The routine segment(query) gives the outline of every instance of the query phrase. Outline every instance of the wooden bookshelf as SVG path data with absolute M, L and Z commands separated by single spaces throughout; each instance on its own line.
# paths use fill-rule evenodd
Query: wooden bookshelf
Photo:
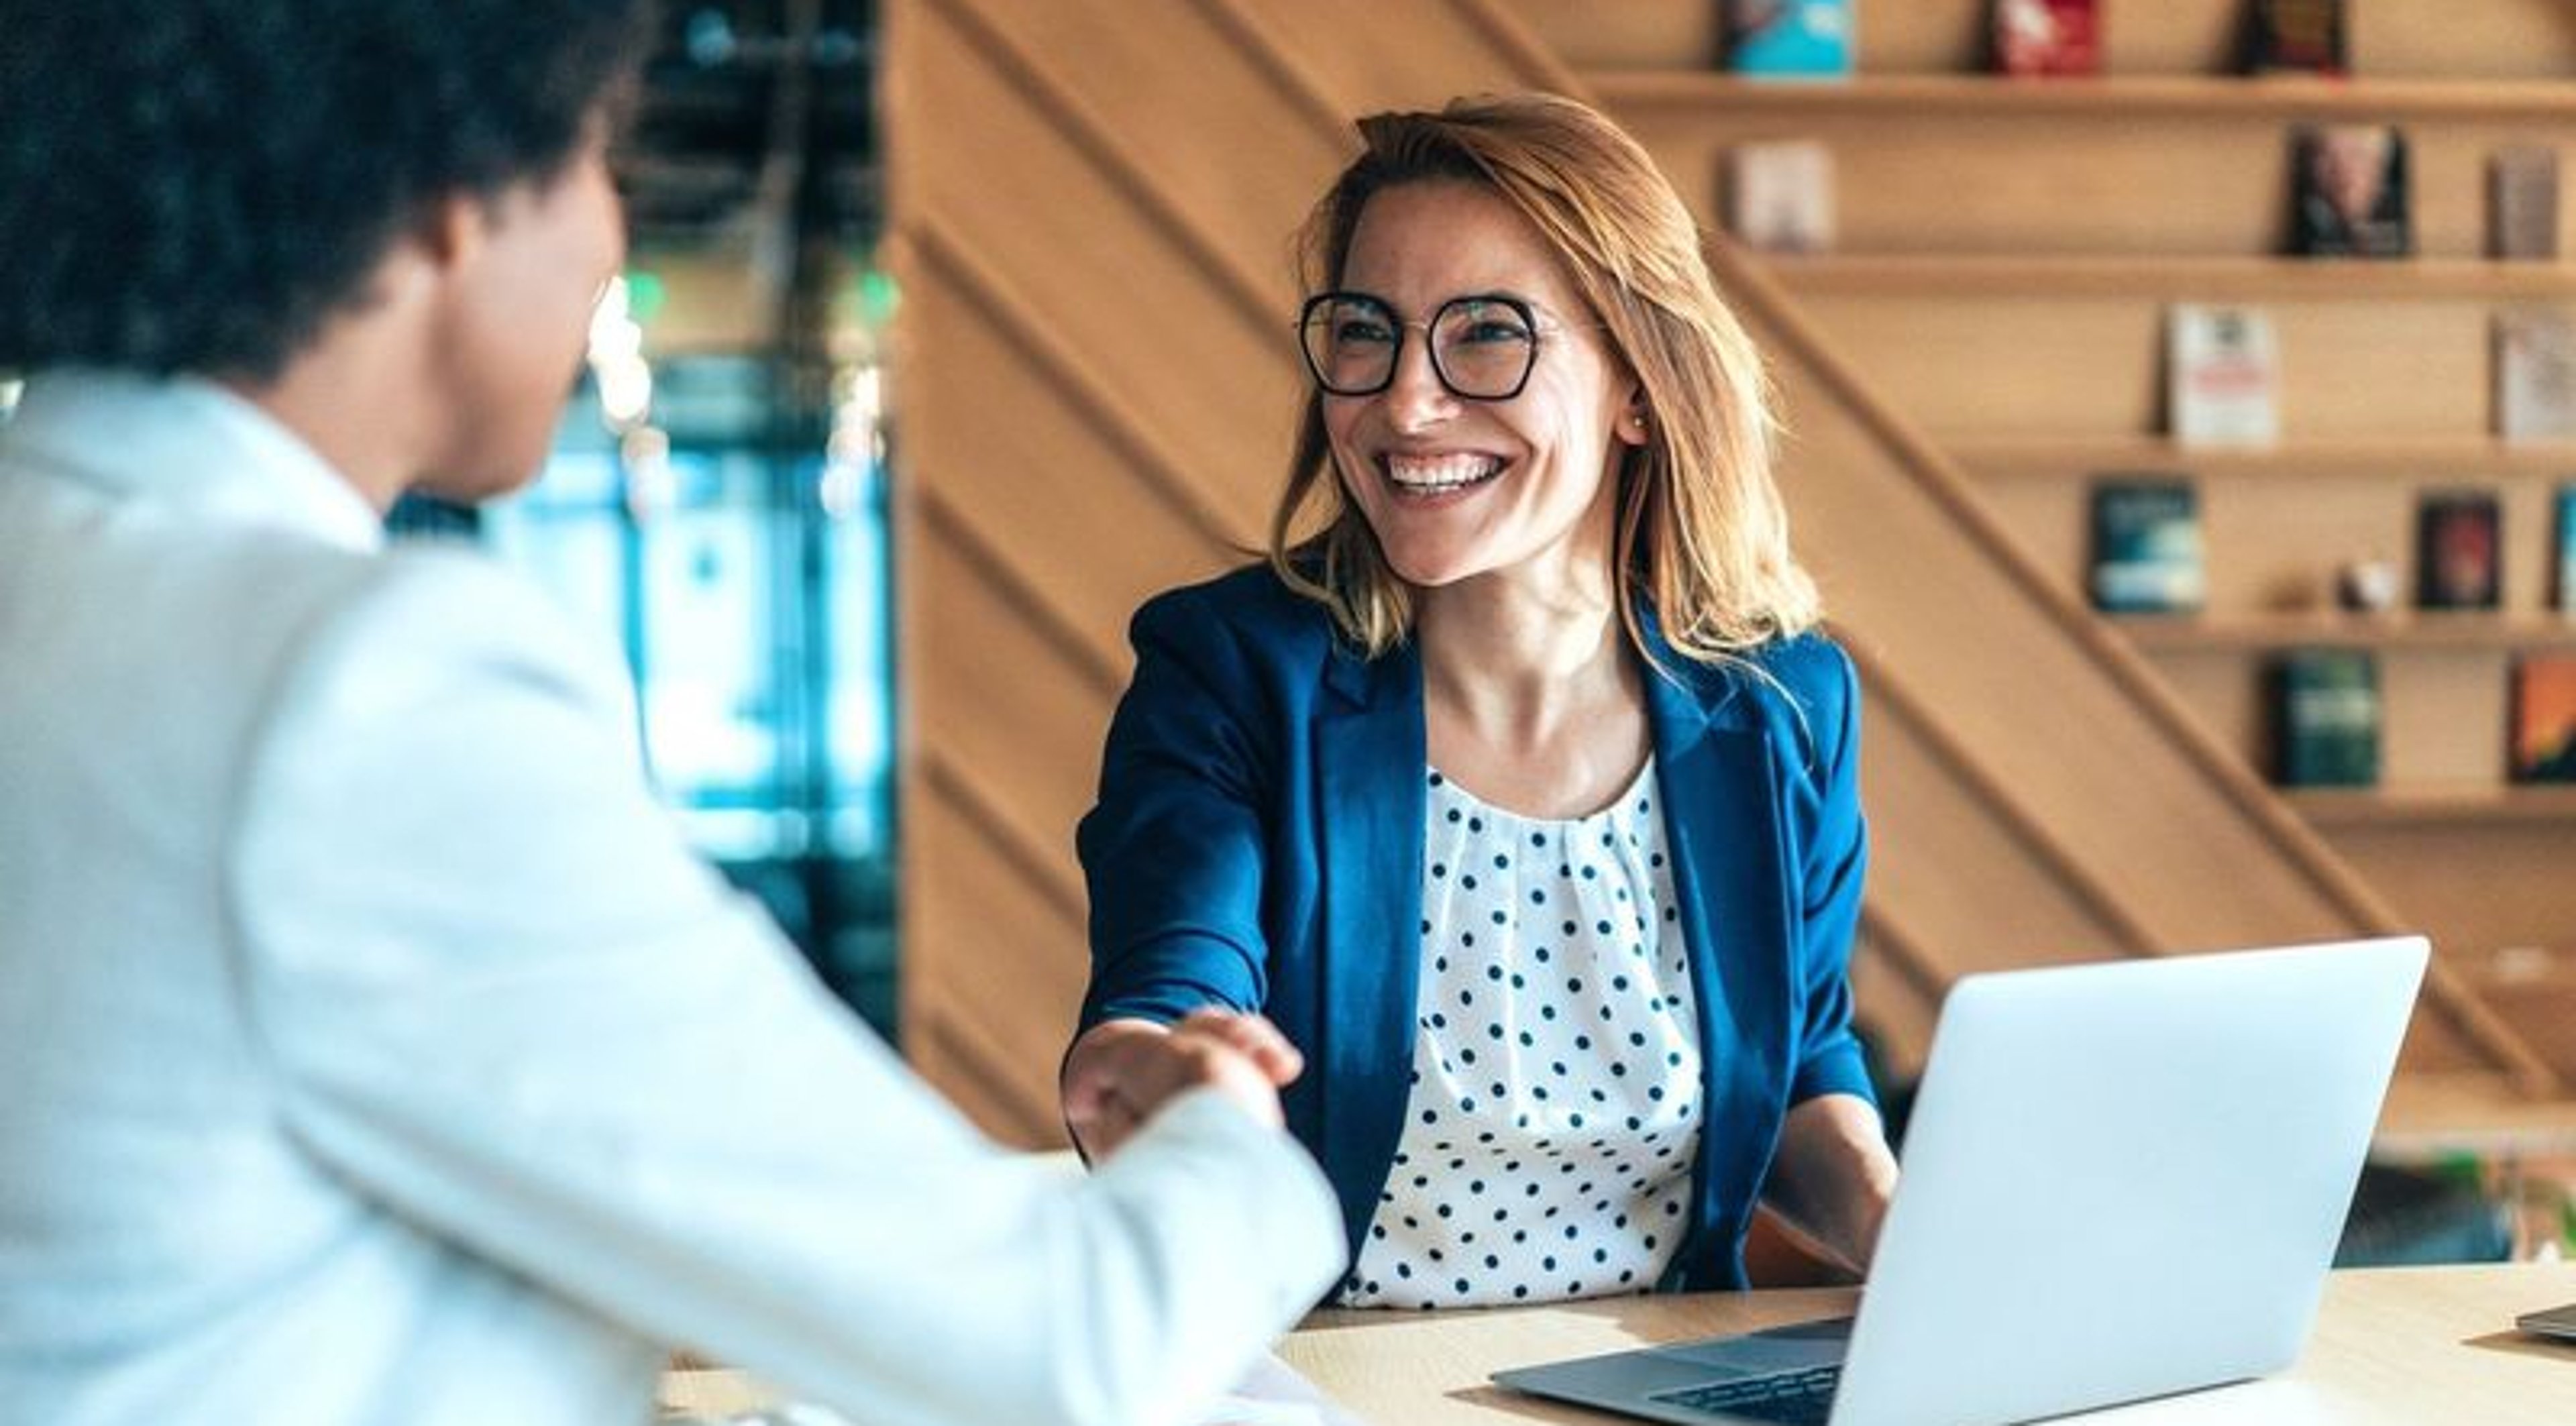
M 2306 119 L 2387 121 L 2576 120 L 2576 86 L 2543 79 L 2484 80 L 2217 74 L 2023 78 L 1981 73 L 1860 74 L 1838 79 L 1764 81 L 1717 70 L 1631 69 L 1593 71 L 1588 77 L 1601 97 L 1621 113 L 1655 118 L 1674 110 L 1702 114 L 1783 116 L 1854 112 L 1899 118 L 1975 116 L 1980 118 L 2119 123 L 2143 119 L 2294 121 Z
M 2576 787 L 2503 785 L 2463 785 L 2353 789 L 2302 789 L 2285 791 L 2285 796 L 2313 825 L 2331 828 L 2524 823 L 2553 828 L 2576 820 Z
M 2170 301 L 2337 301 L 2473 300 L 2503 303 L 2576 301 L 2576 263 L 2443 258 L 2366 259 L 2074 253 L 1874 253 L 1776 256 L 1769 264 L 1796 292 L 1822 296 L 2030 298 L 2146 297 Z
M 2215 738 L 2261 769 L 2270 745 L 2267 657 L 2306 645 L 2380 653 L 2383 787 L 2284 794 L 2285 802 L 2403 914 L 2458 949 L 2576 942 L 2576 880 L 2563 872 L 2576 821 L 2576 790 L 2503 784 L 2512 663 L 2520 653 L 2576 650 L 2576 617 L 2556 610 L 2554 490 L 2576 483 L 2576 440 L 2510 445 L 2493 436 L 2493 315 L 2515 307 L 2576 305 L 2576 11 L 2540 0 L 2396 0 L 2352 9 L 2355 78 L 2229 74 L 2242 7 L 2233 0 L 2190 0 L 2118 14 L 2106 27 L 2104 77 L 2028 79 L 1982 73 L 1985 6 L 1962 0 L 1863 11 L 1859 74 L 1816 82 L 1755 79 L 1724 73 L 1712 7 L 1653 0 L 1608 10 L 1567 0 L 1522 0 L 1585 67 L 1598 96 L 1647 143 L 1710 229 L 1723 228 L 1729 150 L 1747 141 L 1813 139 L 1832 152 L 1837 232 L 1830 252 L 1759 257 L 1855 369 L 1957 466 L 2003 529 L 2080 604 L 2091 564 L 2089 492 L 2100 477 L 2157 471 L 2189 478 L 2199 490 L 2210 607 L 2200 616 L 2107 617 L 2104 627 L 2136 648 Z M 2287 258 L 2293 128 L 2308 122 L 2394 123 L 2408 138 L 2415 256 L 2390 260 Z M 2280 353 L 2280 441 L 2263 447 L 2187 447 L 2165 436 L 2164 313 L 2176 302 L 2245 303 L 2272 314 Z M 2430 491 L 2493 489 L 2503 506 L 2501 610 L 2349 614 L 2332 609 L 2335 572 L 2358 560 L 2386 561 L 2412 595 L 2418 505 Z M 2488 258 L 2488 170 L 2496 152 L 2527 144 L 2561 154 L 2560 253 L 2548 261 Z M 2576 1074 L 2576 1045 L 2551 1058 Z
M 2300 647 L 2339 647 L 2391 650 L 2511 650 L 2576 648 L 2576 620 L 2480 611 L 2395 610 L 2381 615 L 2335 611 L 2204 615 L 2121 615 L 2108 620 L 2148 650 L 2230 651 L 2257 652 Z
M 2085 481 L 2105 472 L 2125 470 L 2174 470 L 2213 480 L 2291 480 L 2350 477 L 2395 481 L 2456 480 L 2576 480 L 2576 441 L 2514 444 L 2487 437 L 2398 435 L 2385 437 L 2299 440 L 2266 447 L 2191 446 L 2155 436 L 2081 438 L 1969 437 L 1947 442 L 1945 450 L 1978 480 Z

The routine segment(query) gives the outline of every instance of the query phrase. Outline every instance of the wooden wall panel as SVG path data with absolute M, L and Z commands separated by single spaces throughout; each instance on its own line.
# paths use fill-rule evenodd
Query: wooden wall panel
M 905 851 L 902 905 L 907 1048 L 994 1132 L 1025 1143 L 1056 1139 L 1051 1081 L 1085 961 L 1070 834 L 1092 794 L 1100 736 L 1126 669 L 1125 616 L 1147 591 L 1221 568 L 1265 523 L 1298 393 L 1284 244 L 1343 150 L 1346 115 L 1470 90 L 1584 83 L 1513 17 L 1548 5 L 1449 0 L 1394 6 L 1357 0 L 1152 0 L 1104 26 L 1098 11 L 1031 0 L 899 0 L 886 8 L 891 254 L 906 285 L 898 377 Z M 1926 1024 L 1940 986 L 1964 968 L 2340 933 L 2389 921 L 2362 884 L 2196 725 L 2151 668 L 2073 609 L 2055 574 L 2013 545 L 1929 439 L 2053 430 L 2050 412 L 2080 408 L 2086 434 L 2153 430 L 2156 297 L 2099 286 L 2056 334 L 2035 342 L 1978 325 L 1996 295 L 1870 303 L 1820 290 L 1803 302 L 1737 255 L 1719 254 L 1720 273 L 1777 359 L 1798 439 L 1786 468 L 1804 546 L 1866 667 L 1874 738 L 1867 765 L 1880 856 L 1861 956 L 1863 993 L 1904 1038 Z M 2353 338 L 2324 311 L 2287 321 L 2298 421 L 2366 432 L 2375 413 L 2334 405 L 2335 355 L 2302 355 Z M 2529 1075 L 2445 986 L 2411 1063 Z M 2413 362 L 2454 362 L 2474 301 L 2418 301 L 2396 336 Z M 1931 57 L 1967 12 L 1945 0 L 1881 36 Z M 1997 353 L 2026 364 L 1977 382 L 1942 369 Z M 2483 411 L 2409 410 L 2433 429 L 2482 430 Z
M 991 825 L 988 799 L 949 777 L 932 774 L 908 804 L 905 830 L 907 861 L 918 866 L 910 892 L 937 905 L 975 908 L 974 935 L 960 935 L 951 955 L 915 958 L 907 964 L 905 1044 L 914 1065 L 957 1097 L 985 1126 L 1026 1147 L 1059 1145 L 1063 1134 L 1053 1110 L 1053 1076 L 1081 997 L 1084 937 L 1080 888 L 1006 850 L 1015 843 Z
M 1004 5 L 1010 38 L 1094 114 L 1113 124 L 1118 144 L 1153 177 L 1154 191 L 1238 261 L 1282 324 L 1292 319 L 1297 289 L 1289 259 L 1288 224 L 1303 212 L 1340 164 L 1338 148 L 1320 133 L 1278 132 L 1284 118 L 1275 75 L 1251 50 L 1235 42 L 1220 9 L 1190 0 L 1121 0 L 1116 6 Z
M 942 95 L 941 118 L 913 139 L 914 192 L 905 221 L 992 274 L 1001 299 L 1043 330 L 1057 334 L 1087 372 L 1123 401 L 1119 417 L 1165 451 L 1206 500 L 1248 539 L 1265 525 L 1272 472 L 1291 426 L 1300 380 L 1287 330 L 1294 315 L 1283 281 L 1275 328 L 1264 310 L 1248 311 L 1229 286 L 1210 280 L 1184 239 L 1117 189 L 1058 115 L 1038 109 L 1006 81 L 972 32 L 939 22 L 948 6 L 976 0 L 925 0 L 916 83 Z M 925 352 L 909 378 L 914 388 L 937 378 Z M 1052 62 L 1079 71 L 1078 56 L 1058 56 Z M 995 419 L 989 411 L 959 419 Z
M 1090 648 L 1073 648 L 1030 615 L 1028 603 L 1010 597 L 993 560 L 961 548 L 925 520 L 914 550 L 925 641 L 951 648 L 957 656 L 918 658 L 912 691 L 916 707 L 946 711 L 936 730 L 920 730 L 922 758 L 952 771 L 947 774 L 987 793 L 999 823 L 1029 848 L 1046 850 L 1052 863 L 1068 863 L 1074 826 L 1095 791 L 1101 733 L 1116 685 L 1124 682 L 1125 663 L 1110 665 Z
M 1873 859 L 1869 893 L 1874 905 L 1899 909 L 1906 925 L 1925 944 L 1938 947 L 1943 976 L 2022 965 L 2063 963 L 2119 957 L 2145 949 L 2086 909 L 2051 872 L 2051 868 L 1962 779 L 1915 717 L 1879 696 L 1868 700 L 1865 712 L 1864 796 L 1871 813 Z
M 1173 498 L 1167 485 L 1151 477 L 1137 453 L 1122 449 L 1116 430 L 1091 419 L 1011 331 L 979 319 L 935 278 L 915 285 L 907 295 L 925 323 L 943 332 L 942 357 L 978 374 L 977 403 L 1002 417 L 948 425 L 938 483 L 920 495 L 986 549 L 1016 552 L 1017 577 L 1085 641 L 1084 654 L 1123 676 L 1128 655 L 1121 635 L 1127 618 L 1146 597 L 1163 588 L 1209 576 L 1234 562 L 1225 542 L 1243 536 L 1241 529 L 1212 529 L 1198 510 Z M 1099 551 L 1116 551 L 1116 558 L 1090 557 Z

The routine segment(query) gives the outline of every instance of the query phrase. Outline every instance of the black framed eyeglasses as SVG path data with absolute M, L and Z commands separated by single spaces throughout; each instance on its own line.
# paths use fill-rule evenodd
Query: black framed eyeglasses
M 1317 386 L 1330 395 L 1350 397 L 1374 395 L 1391 386 L 1408 329 L 1425 331 L 1432 370 L 1443 387 L 1456 396 L 1475 401 L 1505 401 L 1520 395 L 1534 368 L 1542 333 L 1563 328 L 1542 322 L 1524 300 L 1504 294 L 1470 294 L 1448 299 L 1425 321 L 1403 321 L 1384 299 L 1361 292 L 1327 291 L 1306 299 L 1298 325 L 1304 357 Z

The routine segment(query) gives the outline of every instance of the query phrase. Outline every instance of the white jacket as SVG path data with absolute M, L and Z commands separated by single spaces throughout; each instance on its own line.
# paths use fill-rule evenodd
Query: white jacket
M 1087 1180 L 1003 1151 L 977 1135 L 826 995 L 763 918 L 690 855 L 640 777 L 623 670 L 531 589 L 469 552 L 383 552 L 373 511 L 292 434 L 214 385 L 65 372 L 36 378 L 0 441 L 0 1398 L 12 1418 L 64 1426 L 116 1423 L 604 1423 L 647 1420 L 663 1343 L 693 1346 L 875 1424 L 1168 1421 L 1223 1384 L 1335 1278 L 1344 1249 L 1332 1197 L 1304 1154 L 1211 1094 L 1193 1095 Z

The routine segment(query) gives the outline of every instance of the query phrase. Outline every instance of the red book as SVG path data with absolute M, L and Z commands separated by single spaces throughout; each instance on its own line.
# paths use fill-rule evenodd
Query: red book
M 2096 0 L 1994 0 L 1992 12 L 1994 50 L 1999 71 L 2016 76 L 2091 75 L 2100 73 L 2099 14 Z

